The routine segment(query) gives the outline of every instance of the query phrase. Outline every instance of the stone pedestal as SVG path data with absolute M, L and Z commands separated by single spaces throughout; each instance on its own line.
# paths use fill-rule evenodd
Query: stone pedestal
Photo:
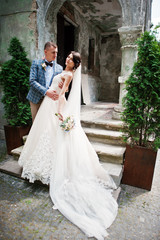
M 137 58 L 137 46 L 135 42 L 142 32 L 142 26 L 128 26 L 126 27 L 122 27 L 118 29 L 122 46 L 121 48 L 122 52 L 121 72 L 121 76 L 119 76 L 118 81 L 120 84 L 119 102 L 118 106 L 115 107 L 113 113 L 113 118 L 116 119 L 120 119 L 122 110 L 122 100 L 125 94 L 126 93 L 124 89 L 125 87 L 125 82 L 128 78 L 132 71 L 133 65 Z

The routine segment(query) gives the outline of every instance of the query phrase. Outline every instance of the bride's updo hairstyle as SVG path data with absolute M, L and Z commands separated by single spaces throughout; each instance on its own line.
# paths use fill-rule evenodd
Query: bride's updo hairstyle
M 73 56 L 73 59 L 72 59 L 74 63 L 74 68 L 72 69 L 76 70 L 79 66 L 81 62 L 81 57 L 80 53 L 73 51 L 72 50 L 70 54 L 74 55 Z

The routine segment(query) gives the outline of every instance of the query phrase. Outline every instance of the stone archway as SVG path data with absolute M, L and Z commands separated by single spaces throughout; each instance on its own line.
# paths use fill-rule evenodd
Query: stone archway
M 44 27 L 41 37 L 41 43 L 50 40 L 57 42 L 57 15 L 60 9 L 62 10 L 62 14 L 74 24 L 76 25 L 77 32 L 75 42 L 75 50 L 80 51 L 82 55 L 82 71 L 85 75 L 83 76 L 88 83 L 88 91 L 85 84 L 84 90 L 90 99 L 86 102 L 99 100 L 106 101 L 113 101 L 118 102 L 119 88 L 119 84 L 117 80 L 120 73 L 121 60 L 120 43 L 118 32 L 118 28 L 122 25 L 122 20 L 121 18 L 122 14 L 121 7 L 118 0 L 112 0 L 90 1 L 88 2 L 80 0 L 61 1 L 53 0 L 49 0 L 44 3 L 43 17 L 44 21 L 43 23 Z M 112 68 L 106 63 L 112 63 Z M 66 3 L 70 6 L 70 9 L 67 8 Z M 112 43 L 112 48 L 109 47 L 110 43 Z M 92 62 L 92 67 L 90 66 L 90 62 Z M 92 52 L 91 49 L 91 42 L 92 44 Z
M 111 12 L 107 12 L 109 8 L 109 4 L 112 5 L 116 4 L 121 11 L 121 25 L 116 24 L 116 27 L 112 26 L 112 30 L 116 30 L 117 40 L 120 34 L 119 48 L 121 44 L 122 56 L 121 63 L 118 65 L 119 69 L 114 79 L 115 84 L 120 85 L 119 98 L 119 105 L 117 109 L 115 109 L 116 114 L 121 111 L 121 102 L 123 94 L 123 90 L 124 82 L 132 68 L 133 64 L 136 59 L 136 47 L 134 41 L 144 29 L 148 29 L 150 21 L 150 12 L 152 0 L 137 0 L 136 3 L 132 0 L 100 0 L 94 1 L 74 0 L 66 1 L 74 7 L 74 14 L 76 21 L 79 26 L 79 33 L 77 39 L 77 45 L 76 50 L 81 51 L 83 63 L 82 69 L 84 76 L 90 87 L 89 92 L 92 101 L 96 100 L 102 95 L 97 92 L 98 87 L 102 82 L 101 79 L 108 75 L 108 83 L 111 78 L 106 70 L 106 74 L 102 74 L 104 69 L 108 67 L 103 66 L 104 60 L 109 59 L 105 51 L 107 44 L 110 45 L 109 42 L 113 44 L 112 37 L 116 32 L 108 29 L 110 23 L 116 23 L 114 16 L 112 16 Z M 56 41 L 57 31 L 57 25 L 56 18 L 59 10 L 65 1 L 63 0 L 37 0 L 38 6 L 37 22 L 38 24 L 38 31 L 39 39 L 38 37 L 39 54 L 45 41 L 50 40 Z M 95 44 L 91 51 L 94 52 L 94 57 L 91 61 L 94 62 L 94 69 L 88 70 L 88 63 L 89 47 L 89 43 L 94 43 Z M 107 95 L 107 91 L 111 92 L 111 86 L 114 90 L 114 84 L 108 84 L 108 89 L 103 88 L 104 85 L 102 84 L 103 93 Z M 126 58 L 130 57 L 130 64 L 128 73 L 126 70 L 129 67 Z M 111 60 L 113 68 L 112 71 L 114 76 L 114 61 Z M 123 40 L 125 37 L 129 40 L 127 43 Z M 111 55 L 114 52 L 112 47 Z M 108 7 L 103 7 L 105 3 Z M 115 6 L 113 10 L 117 10 Z M 103 9 L 107 9 L 105 13 Z M 131 57 L 129 55 L 132 51 Z M 79 16 L 83 16 L 83 19 Z M 101 48 L 103 44 L 104 48 Z M 42 56 L 41 52 L 40 56 Z

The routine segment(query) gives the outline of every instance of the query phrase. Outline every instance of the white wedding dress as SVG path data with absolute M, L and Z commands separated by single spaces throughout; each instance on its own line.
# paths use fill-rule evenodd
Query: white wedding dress
M 116 201 L 112 196 L 112 192 L 116 187 L 115 183 L 106 171 L 102 167 L 99 162 L 99 160 L 92 146 L 88 140 L 80 124 L 80 90 L 81 66 L 76 71 L 74 75 L 71 92 L 68 100 L 64 107 L 63 116 L 68 116 L 73 115 L 77 125 L 69 132 L 65 132 L 60 128 L 58 119 L 55 115 L 57 112 L 58 101 L 54 101 L 46 96 L 43 101 L 33 124 L 23 150 L 19 159 L 19 163 L 23 168 L 22 177 L 27 178 L 31 182 L 38 180 L 50 185 L 50 196 L 54 204 L 54 209 L 58 209 L 63 215 L 76 225 L 89 237 L 94 237 L 99 240 L 103 240 L 107 233 L 106 229 L 112 224 L 116 217 L 118 205 Z M 62 75 L 66 73 L 62 71 L 62 73 L 54 77 L 51 88 L 59 92 L 58 84 L 61 80 Z

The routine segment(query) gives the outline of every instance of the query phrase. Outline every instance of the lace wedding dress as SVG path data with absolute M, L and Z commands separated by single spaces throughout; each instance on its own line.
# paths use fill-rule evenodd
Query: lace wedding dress
M 46 96 L 44 99 L 33 124 L 21 155 L 19 159 L 19 163 L 23 168 L 22 177 L 27 178 L 32 182 L 39 180 L 46 184 L 50 184 L 50 196 L 54 204 L 53 208 L 58 210 L 67 218 L 76 225 L 89 237 L 94 237 L 99 240 L 103 240 L 107 233 L 106 229 L 113 223 L 117 214 L 117 202 L 112 196 L 112 192 L 116 187 L 115 183 L 106 171 L 102 167 L 99 162 L 99 160 L 92 146 L 88 140 L 80 124 L 80 91 L 81 67 L 79 67 L 74 74 L 71 93 L 63 111 L 63 116 L 74 116 L 74 118 L 76 123 L 75 128 L 68 132 L 63 131 L 59 125 L 59 121 L 55 114 L 57 111 L 58 101 L 54 101 Z M 59 92 L 58 84 L 64 72 L 54 77 L 51 88 Z

